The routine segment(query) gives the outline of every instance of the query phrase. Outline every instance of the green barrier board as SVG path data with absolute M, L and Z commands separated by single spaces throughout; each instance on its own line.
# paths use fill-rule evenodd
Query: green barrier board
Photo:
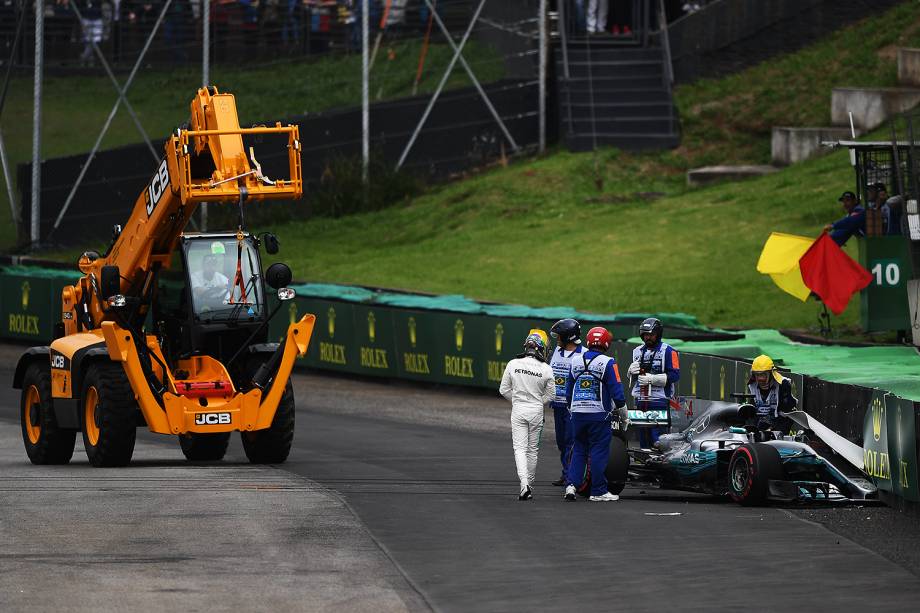
M 718 358 L 712 358 L 710 363 L 709 394 L 708 398 L 712 400 L 721 401 L 732 401 L 731 394 L 734 390 L 734 382 L 736 361 Z
M 396 376 L 398 372 L 395 351 L 393 309 L 369 307 L 361 305 L 355 305 L 352 309 L 355 342 L 357 343 L 358 360 L 355 371 L 361 374 L 366 374 L 376 376 Z
M 889 427 L 887 394 L 877 390 L 871 398 L 864 422 L 863 442 L 865 471 L 873 480 L 875 484 L 880 490 L 895 493 L 896 482 L 892 482 L 891 468 L 892 464 L 889 445 Z
M 860 313 L 862 327 L 866 332 L 896 330 L 907 330 L 910 326 L 906 283 L 910 275 L 909 242 L 902 236 L 870 237 L 859 241 L 859 262 L 872 274 L 872 280 L 868 286 L 860 292 Z
M 0 279 L 0 320 L 2 320 L 2 333 L 4 337 L 29 340 L 37 344 L 47 344 L 52 338 L 54 324 L 60 320 L 60 292 L 64 283 L 48 277 L 19 274 L 4 274 Z
M 393 322 L 395 346 L 397 354 L 397 366 L 400 377 L 410 379 L 428 381 L 434 381 L 434 369 L 435 365 L 434 342 L 436 331 L 432 321 L 417 311 L 401 310 L 394 310 L 392 324 Z
M 920 491 L 918 489 L 917 450 L 916 421 L 916 411 L 914 402 L 905 399 L 897 398 L 896 423 L 896 432 L 898 464 L 898 474 L 897 478 L 899 493 L 903 498 L 913 501 L 920 501 Z

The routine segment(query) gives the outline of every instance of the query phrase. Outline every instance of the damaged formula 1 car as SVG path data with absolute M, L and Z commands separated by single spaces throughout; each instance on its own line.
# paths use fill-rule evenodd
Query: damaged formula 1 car
M 749 404 L 716 402 L 680 432 L 662 435 L 651 449 L 629 448 L 617 423 L 606 474 L 611 492 L 619 494 L 628 480 L 656 484 L 665 489 L 699 492 L 728 497 L 743 505 L 761 505 L 770 501 L 785 502 L 831 502 L 877 498 L 876 488 L 861 471 L 861 448 L 836 435 L 802 412 L 786 413 L 804 432 L 788 437 L 757 424 L 755 408 Z M 828 441 L 813 437 L 816 431 Z

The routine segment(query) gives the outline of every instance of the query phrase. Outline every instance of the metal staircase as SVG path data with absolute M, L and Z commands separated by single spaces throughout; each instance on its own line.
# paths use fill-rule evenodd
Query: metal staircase
M 554 50 L 559 108 L 560 135 L 571 151 L 589 151 L 601 146 L 614 146 L 628 150 L 664 149 L 676 147 L 680 141 L 679 120 L 672 99 L 672 76 L 666 28 L 650 36 L 638 36 L 625 39 L 602 35 L 575 37 L 566 35 L 565 28 L 561 28 Z

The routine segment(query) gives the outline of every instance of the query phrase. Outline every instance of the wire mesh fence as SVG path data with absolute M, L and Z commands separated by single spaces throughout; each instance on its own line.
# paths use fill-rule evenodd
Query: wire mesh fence
M 116 222 L 129 211 L 140 188 L 162 152 L 163 138 L 188 117 L 188 102 L 202 81 L 204 33 L 202 0 L 151 0 L 145 3 L 87 0 L 44 1 L 43 160 L 40 224 L 43 235 L 57 227 L 86 220 Z M 420 180 L 445 177 L 534 149 L 537 145 L 538 105 L 539 0 L 370 0 L 369 23 L 372 183 L 383 180 L 381 191 L 399 198 L 391 186 L 419 184 L 387 176 L 401 166 Z M 246 125 L 289 119 L 301 125 L 308 204 L 298 212 L 348 211 L 356 204 L 338 201 L 309 207 L 327 186 L 337 195 L 351 190 L 329 184 L 330 175 L 352 176 L 353 160 L 361 158 L 361 0 L 210 0 L 210 82 L 236 95 L 241 122 Z M 17 196 L 24 213 L 19 236 L 30 223 L 31 96 L 35 38 L 33 1 L 0 0 L 0 62 L 14 68 L 10 102 L 0 124 L 18 183 Z M 0 194 L 0 216 L 10 212 L 5 192 Z M 19 43 L 13 46 L 19 16 L 24 17 Z M 120 100 L 119 91 L 136 68 L 136 75 Z M 100 152 L 95 156 L 86 155 L 96 144 Z M 125 166 L 125 155 L 137 158 Z

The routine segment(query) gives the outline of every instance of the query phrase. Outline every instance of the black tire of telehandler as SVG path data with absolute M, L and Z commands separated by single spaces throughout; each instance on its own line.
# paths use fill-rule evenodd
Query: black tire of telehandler
M 227 450 L 230 437 L 230 432 L 207 434 L 191 433 L 178 436 L 181 449 L 187 460 L 192 461 L 219 461 L 223 459 Z
M 67 464 L 71 458 L 75 447 L 76 431 L 63 429 L 58 426 L 51 399 L 51 380 L 50 367 L 47 363 L 36 362 L 29 366 L 23 376 L 20 413 L 23 440 L 27 454 L 31 462 L 38 465 Z
M 131 462 L 136 438 L 136 418 L 137 406 L 133 391 L 122 366 L 118 363 L 110 362 L 98 362 L 90 365 L 84 378 L 83 388 L 81 396 L 81 415 L 84 446 L 90 463 L 96 467 L 124 466 Z M 92 396 L 95 390 L 95 403 Z M 92 418 L 94 423 L 87 423 Z M 90 407 L 90 402 L 96 406 Z
M 241 432 L 241 437 L 245 453 L 250 462 L 256 464 L 276 464 L 285 462 L 290 452 L 293 440 L 295 425 L 295 412 L 293 388 L 290 381 L 288 381 L 277 408 L 271 425 L 268 429 L 250 432 Z

